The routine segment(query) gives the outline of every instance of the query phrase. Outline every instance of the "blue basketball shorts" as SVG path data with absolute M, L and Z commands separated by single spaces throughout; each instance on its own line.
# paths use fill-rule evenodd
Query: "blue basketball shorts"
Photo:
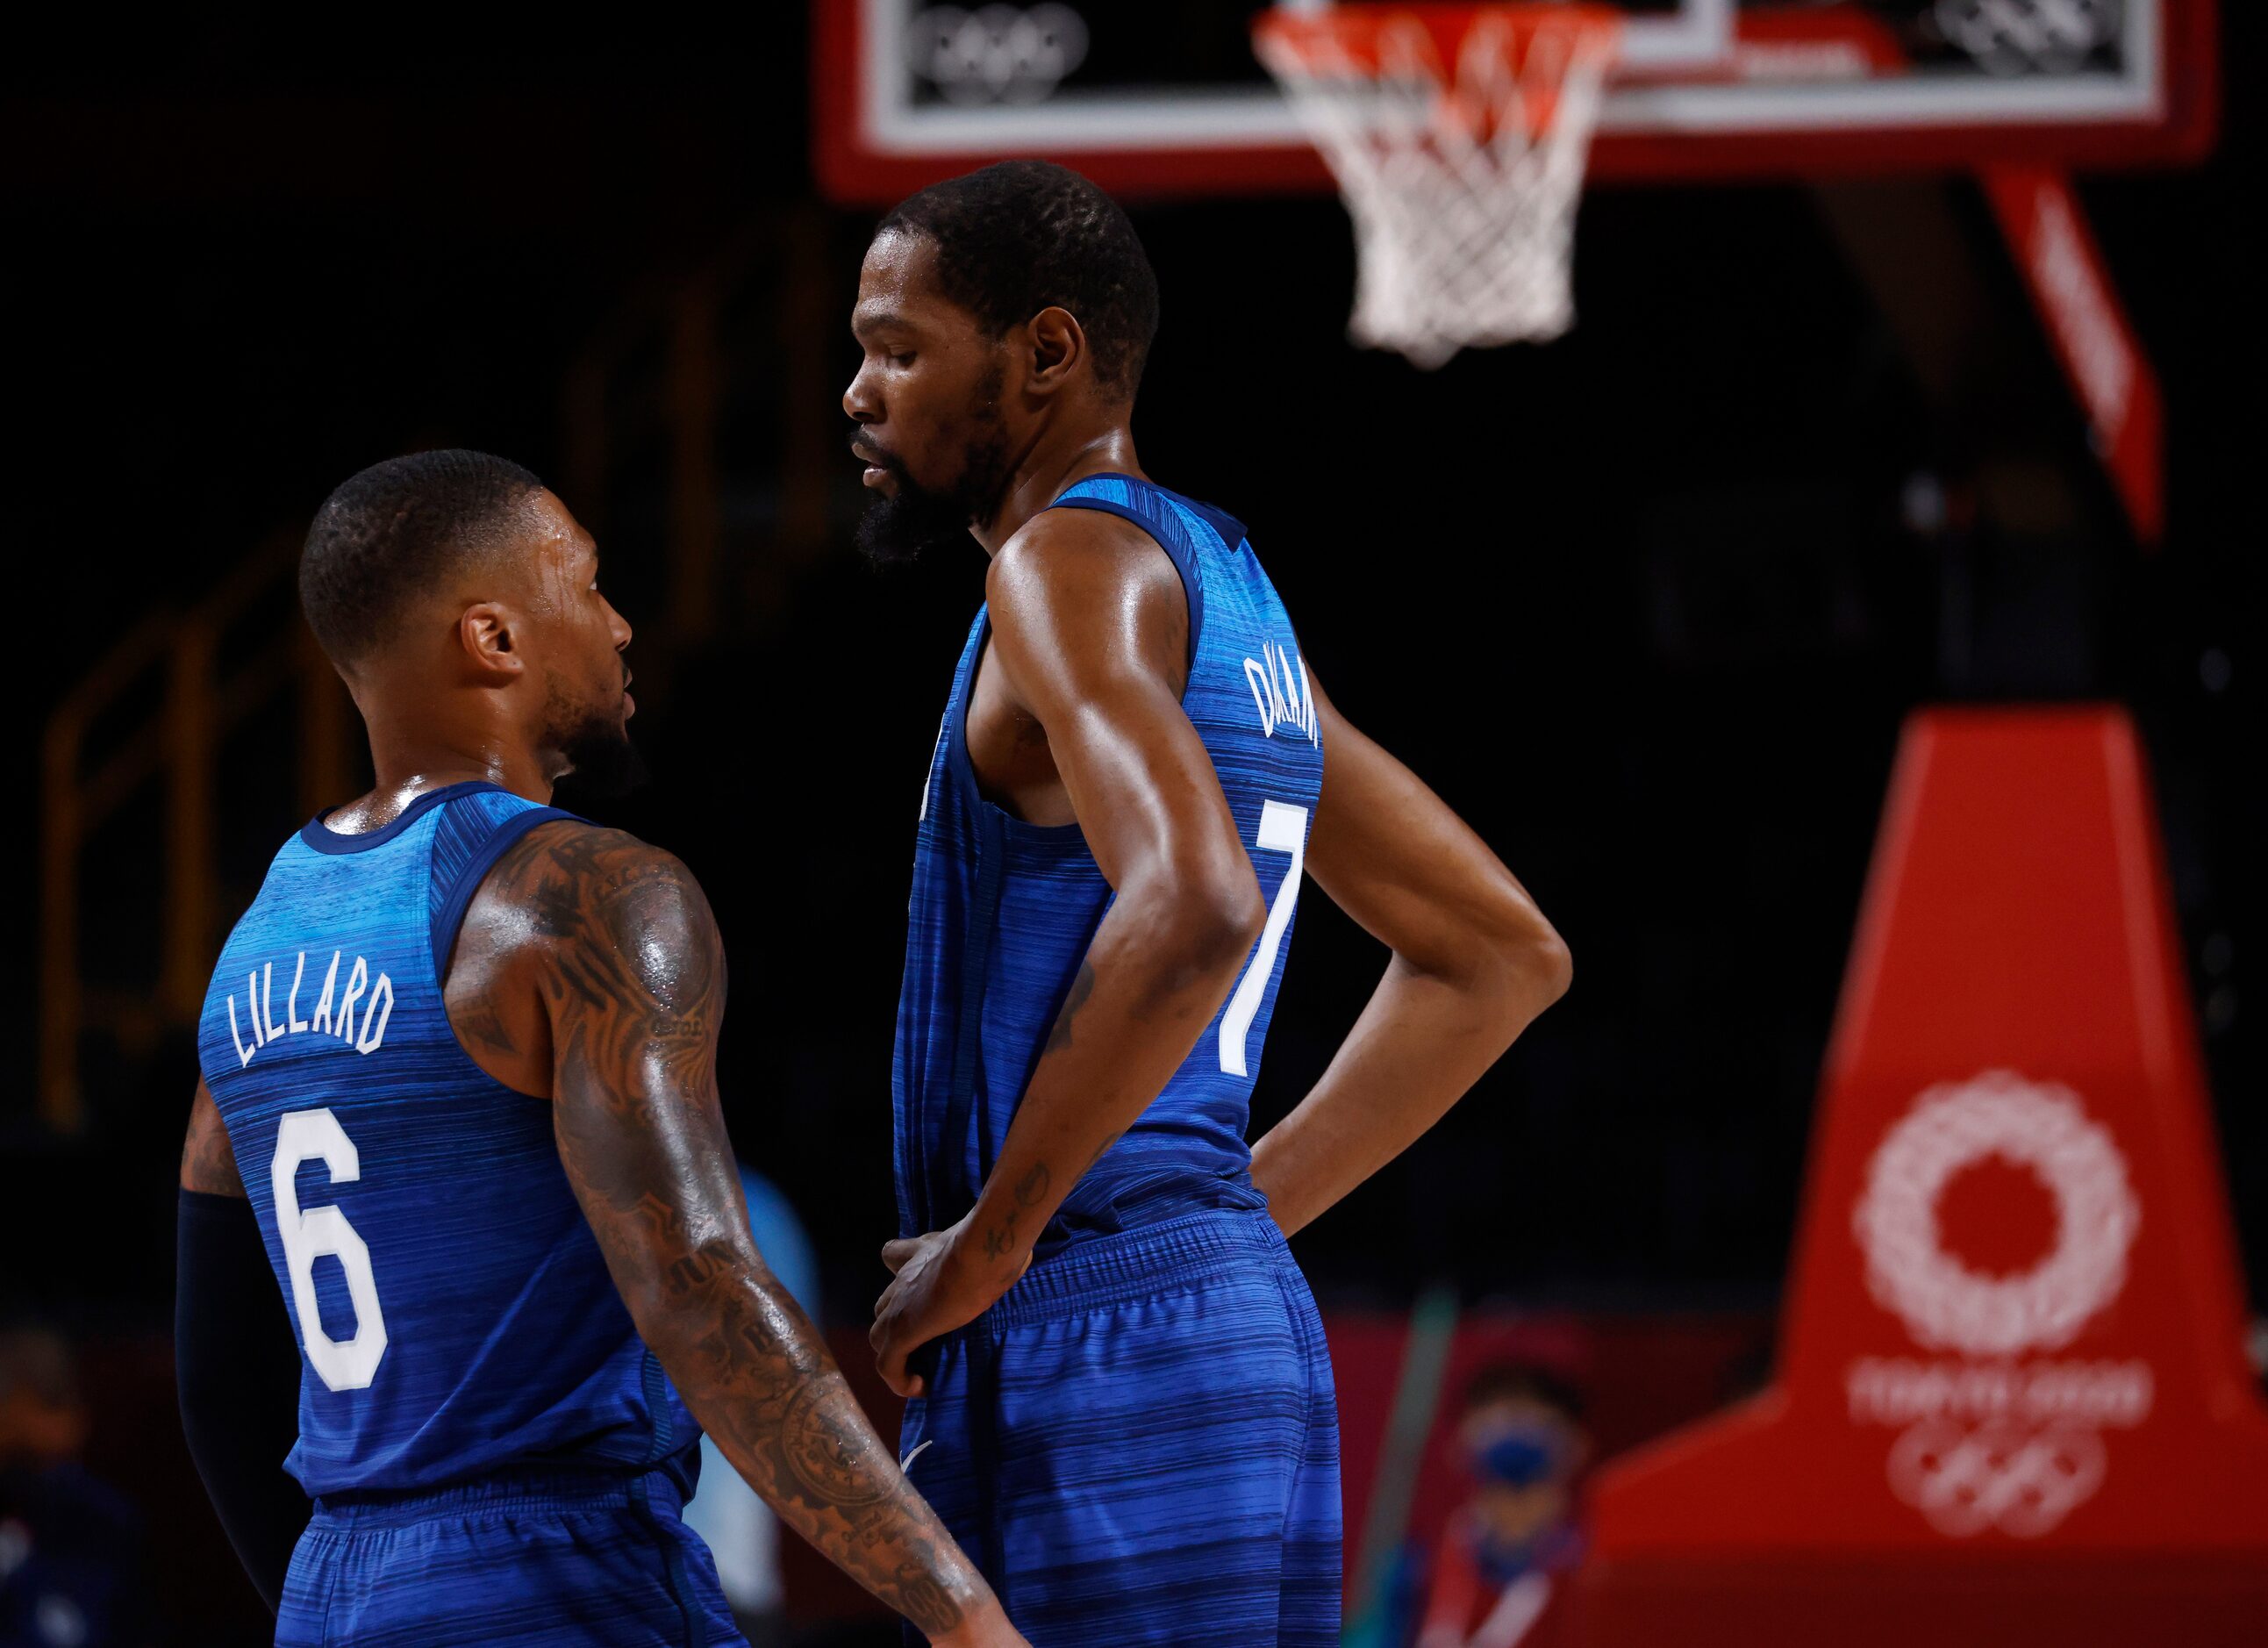
M 713 1559 L 680 1518 L 680 1490 L 666 1472 L 636 1477 L 589 1475 L 482 1481 L 416 1496 L 356 1496 L 349 1502 L 320 1499 L 291 1563 L 277 1622 L 276 1648 L 471 1648 L 472 1644 L 532 1648 L 746 1648 L 721 1592 Z
M 936 1345 L 925 1395 L 909 1405 L 902 1444 L 910 1478 L 991 1582 L 1012 1620 L 1037 1648 L 1131 1648 L 1135 1644 L 1336 1648 L 1343 1582 L 1337 1413 L 1327 1347 L 1310 1290 L 1266 1213 L 1211 1211 L 1071 1246 L 1037 1265 L 988 1313 Z

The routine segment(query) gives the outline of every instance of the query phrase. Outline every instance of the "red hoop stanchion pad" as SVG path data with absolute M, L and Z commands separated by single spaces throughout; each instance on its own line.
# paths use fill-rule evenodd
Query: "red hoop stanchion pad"
M 2242 1295 L 2152 807 L 2133 728 L 2117 710 L 1926 711 L 1910 722 L 1896 765 L 1829 1056 L 1774 1387 L 1742 1408 L 1667 1439 L 1602 1473 L 1594 1500 L 1594 1559 L 1580 1578 L 1581 1642 L 1775 1644 L 2259 1643 L 2268 1613 L 2268 1417 L 2242 1353 Z

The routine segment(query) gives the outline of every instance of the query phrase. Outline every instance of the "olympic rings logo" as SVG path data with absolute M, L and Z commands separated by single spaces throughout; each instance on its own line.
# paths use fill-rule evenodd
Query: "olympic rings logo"
M 932 7 L 913 18 L 905 44 L 910 67 L 954 104 L 1029 104 L 1042 101 L 1086 59 L 1088 31 L 1079 13 L 1067 5 L 1051 3 L 1026 8 L 998 3 L 969 10 L 950 4 Z
M 1933 17 L 1940 34 L 1969 53 L 1980 67 L 1993 74 L 2068 73 L 2081 67 L 2091 55 L 2117 39 L 2124 22 L 2123 0 L 1937 0 Z
M 2100 1487 L 2106 1467 L 2104 1444 L 2094 1432 L 2061 1429 L 2029 1433 L 1998 1423 L 1970 1430 L 1945 1421 L 1926 1421 L 1907 1430 L 1893 1446 L 1888 1463 L 1891 1488 L 1940 1532 L 1959 1538 L 1992 1527 L 2019 1538 L 2038 1537 L 2051 1530 Z
M 2008 1072 L 1987 1072 L 1966 1083 L 1930 1087 L 1876 1149 L 1852 1222 L 1866 1256 L 1868 1289 L 1877 1302 L 1900 1317 L 1918 1342 L 1981 1356 L 2062 1347 L 2121 1292 L 2141 1213 L 2123 1157 L 2107 1128 L 2089 1120 L 2074 1094 L 2059 1085 L 2028 1083 Z M 1944 1248 L 1936 1212 L 1938 1199 L 1955 1173 L 1996 1155 L 2035 1170 L 2056 1202 L 2056 1245 L 2036 1267 L 2018 1275 L 1999 1278 L 1973 1271 Z

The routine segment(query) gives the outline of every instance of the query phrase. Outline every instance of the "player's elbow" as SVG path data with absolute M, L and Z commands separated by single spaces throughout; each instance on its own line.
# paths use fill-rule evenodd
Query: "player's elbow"
M 1265 927 L 1267 910 L 1248 866 L 1241 865 L 1201 880 L 1184 898 L 1184 947 L 1193 964 L 1207 972 L 1234 971 L 1241 966 Z
M 1230 865 L 1182 864 L 1157 881 L 1144 901 L 1149 904 L 1150 951 L 1172 959 L 1176 979 L 1196 979 L 1232 973 L 1242 965 L 1265 925 L 1266 910 L 1248 861 Z
M 1469 939 L 1473 957 L 1472 975 L 1481 993 L 1513 1024 L 1513 1031 L 1565 995 L 1572 979 L 1572 953 L 1567 944 L 1531 899 L 1507 879 L 1506 883 L 1475 903 L 1469 913 Z
M 1517 964 L 1528 981 L 1531 993 L 1543 1007 L 1557 1001 L 1565 994 L 1572 981 L 1572 952 L 1560 935 L 1538 915 L 1538 931 L 1524 941 L 1519 951 Z

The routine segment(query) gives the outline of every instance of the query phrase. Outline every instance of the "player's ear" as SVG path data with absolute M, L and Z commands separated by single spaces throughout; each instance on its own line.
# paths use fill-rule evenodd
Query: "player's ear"
M 519 646 L 514 617 L 506 608 L 494 602 L 482 602 L 466 608 L 458 623 L 458 640 L 475 674 L 500 684 L 523 672 L 526 661 Z
M 1083 329 L 1076 317 L 1058 305 L 1042 309 L 1029 323 L 1028 387 L 1037 394 L 1054 394 L 1069 381 L 1088 352 Z

